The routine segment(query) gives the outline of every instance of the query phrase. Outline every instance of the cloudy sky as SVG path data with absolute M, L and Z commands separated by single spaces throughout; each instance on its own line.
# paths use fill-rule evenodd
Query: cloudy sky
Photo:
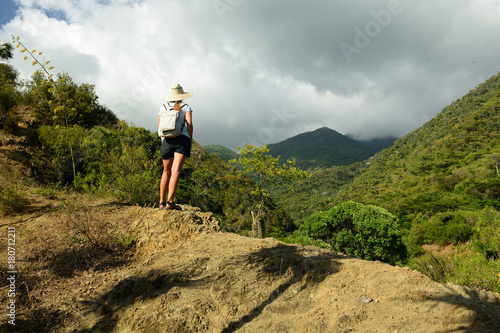
M 392 135 L 400 137 L 416 129 L 439 113 L 441 109 L 500 71 L 500 0 L 488 0 L 243 0 L 1 0 L 0 38 L 10 42 L 12 35 L 18 36 L 28 48 L 43 52 L 43 59 L 51 61 L 55 73 L 66 72 L 77 82 L 94 84 L 101 103 L 110 108 L 119 118 L 155 131 L 159 107 L 173 84 L 178 83 L 195 95 L 188 100 L 194 111 L 195 138 L 201 145 L 220 144 L 233 149 L 246 143 L 259 145 L 278 142 L 292 136 L 324 126 L 363 139 Z M 16 49 L 15 58 L 9 61 L 26 79 L 36 70 Z

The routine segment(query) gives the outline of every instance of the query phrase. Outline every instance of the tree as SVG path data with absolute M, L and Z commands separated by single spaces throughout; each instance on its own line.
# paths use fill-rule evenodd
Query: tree
M 18 73 L 11 65 L 7 64 L 0 63 L 0 129 L 4 129 L 13 125 L 17 123 L 12 117 L 13 111 L 12 113 L 13 107 L 17 105 L 17 101 L 19 93 L 17 89 L 17 81 Z
M 496 175 L 499 176 L 500 176 L 500 154 L 497 154 L 490 156 L 490 160 L 496 171 Z
M 265 204 L 273 190 L 279 187 L 286 187 L 294 180 L 310 177 L 308 173 L 295 166 L 295 161 L 288 160 L 285 164 L 279 165 L 279 158 L 268 154 L 267 144 L 258 148 L 253 145 L 247 145 L 242 149 L 237 146 L 240 156 L 238 160 L 235 159 L 228 161 L 234 164 L 239 162 L 247 174 L 256 173 L 258 177 L 252 194 L 258 198 L 259 203 L 256 207 L 258 212 L 251 211 L 252 217 L 252 233 L 254 237 L 263 238 L 266 232 L 265 225 L 265 221 L 263 217 L 263 209 Z
M 9 43 L 4 42 L 6 41 L 0 40 L 0 59 L 8 60 L 13 58 L 13 52 L 12 54 L 13 46 Z
M 46 125 L 78 125 L 86 128 L 90 128 L 97 125 L 104 126 L 114 125 L 118 123 L 118 118 L 108 109 L 98 103 L 98 97 L 95 92 L 95 86 L 90 84 L 76 84 L 68 73 L 57 74 L 57 81 L 48 81 L 42 72 L 36 72 L 27 86 L 27 90 L 30 94 L 30 104 L 34 109 L 34 113 L 36 118 Z
M 297 242 L 306 245 L 313 244 L 321 247 L 330 248 L 348 254 L 352 254 L 367 260 L 379 260 L 391 264 L 401 263 L 406 259 L 407 251 L 406 247 L 402 241 L 402 236 L 397 218 L 384 209 L 373 205 L 366 205 L 351 201 L 337 205 L 328 211 L 317 211 L 305 220 L 293 242 Z

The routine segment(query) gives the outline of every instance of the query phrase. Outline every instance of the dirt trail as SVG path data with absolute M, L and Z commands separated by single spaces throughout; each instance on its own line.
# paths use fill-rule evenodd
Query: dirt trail
M 272 239 L 253 239 L 220 232 L 219 223 L 212 215 L 184 205 L 184 211 L 161 211 L 157 209 L 139 208 L 145 212 L 131 224 L 137 238 L 135 253 L 130 264 L 100 271 L 88 271 L 74 277 L 73 282 L 58 287 L 59 299 L 51 306 L 64 315 L 57 332 L 348 332 L 498 332 L 500 327 L 500 294 L 435 283 L 418 272 L 381 263 L 366 261 L 317 248 L 288 245 Z

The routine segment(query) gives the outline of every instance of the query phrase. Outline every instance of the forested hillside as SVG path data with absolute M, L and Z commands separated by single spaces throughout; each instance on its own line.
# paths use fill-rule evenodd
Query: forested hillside
M 295 191 L 280 190 L 262 206 L 254 192 L 254 184 L 250 177 L 207 152 L 196 143 L 184 169 L 177 196 L 179 203 L 192 205 L 213 213 L 220 219 L 223 230 L 248 235 L 252 227 L 252 211 L 261 210 L 267 226 L 267 235 L 288 241 L 325 246 L 368 259 L 387 260 L 398 265 L 408 264 L 439 281 L 446 281 L 500 291 L 500 276 L 496 277 L 500 261 L 500 147 L 499 143 L 500 77 L 495 76 L 461 99 L 453 103 L 421 128 L 399 140 L 391 147 L 371 157 L 374 150 L 327 128 L 322 129 L 286 140 L 273 153 L 285 160 L 300 152 L 307 169 L 317 169 L 311 178 L 295 183 Z M 20 214 L 31 209 L 30 195 L 37 193 L 50 196 L 65 192 L 111 198 L 128 205 L 156 206 L 159 195 L 159 181 L 162 169 L 157 134 L 118 120 L 113 112 L 100 104 L 93 85 L 75 83 L 68 74 L 58 75 L 56 81 L 37 71 L 27 82 L 19 82 L 17 72 L 9 65 L 0 64 L 0 157 L 4 162 L 0 168 L 0 213 L 5 214 Z M 458 247 L 452 259 L 420 256 L 426 253 L 426 245 L 455 245 L 467 243 L 467 247 Z M 388 249 L 394 256 L 388 259 L 383 255 Z M 372 233 L 377 233 L 376 237 L 367 237 Z
M 208 146 L 203 146 L 203 149 L 208 153 L 212 155 L 216 156 L 220 158 L 226 162 L 233 159 L 237 159 L 239 157 L 237 153 L 228 148 L 225 147 L 221 145 L 206 145 Z
M 339 168 L 332 168 L 323 172 L 314 173 L 312 178 L 298 183 L 299 190 L 289 197 L 301 197 L 314 188 L 328 198 L 330 205 L 350 200 L 381 206 L 398 215 L 408 227 L 416 217 L 431 217 L 444 212 L 463 210 L 480 210 L 486 207 L 500 207 L 500 133 L 500 77 L 496 75 L 444 109 L 433 119 L 415 131 L 396 141 L 394 145 L 384 150 L 362 163 L 349 165 L 353 177 L 334 177 L 330 174 L 340 173 Z M 332 177 L 336 180 L 344 178 L 345 182 L 331 181 Z M 348 183 L 349 187 L 340 188 Z M 288 199 L 283 196 L 280 201 Z
M 450 281 L 477 286 L 500 285 L 499 263 L 500 257 L 500 76 L 496 75 L 444 109 L 433 119 L 420 128 L 397 141 L 395 145 L 375 155 L 366 171 L 354 180 L 347 190 L 341 192 L 334 199 L 334 204 L 350 200 L 383 207 L 399 217 L 411 260 L 411 265 L 439 281 Z M 435 256 L 424 250 L 434 245 L 443 246 L 452 245 L 455 249 L 452 258 Z
M 300 134 L 275 144 L 268 144 L 269 153 L 274 156 L 281 156 L 281 160 L 295 159 L 297 166 L 305 170 L 312 170 L 320 168 L 328 168 L 337 165 L 347 165 L 361 161 L 375 154 L 376 150 L 355 140 L 326 127 L 313 131 Z
M 387 148 L 393 145 L 399 138 L 392 136 L 387 136 L 389 137 L 375 138 L 367 140 L 360 140 L 360 142 L 376 150 L 377 152 Z
M 69 74 L 58 75 L 56 80 L 50 79 L 41 72 L 35 72 L 30 80 L 19 82 L 17 70 L 7 64 L 0 64 L 0 156 L 8 162 L 0 168 L 0 213 L 22 212 L 30 207 L 27 197 L 31 188 L 40 186 L 61 190 L 68 190 L 100 196 L 111 196 L 124 203 L 145 206 L 158 206 L 159 194 L 159 182 L 162 170 L 160 151 L 160 141 L 156 133 L 118 120 L 112 111 L 100 104 L 93 85 L 75 83 Z M 251 210 L 255 209 L 258 200 L 252 195 L 253 183 L 250 178 L 218 158 L 209 154 L 195 142 L 191 157 L 186 162 L 177 194 L 178 203 L 189 204 L 214 213 L 221 221 L 224 228 L 229 231 L 245 234 L 251 229 Z M 270 200 L 264 209 L 270 236 L 281 236 L 293 227 L 290 220 Z M 14 174 L 26 178 L 21 181 Z M 28 188 L 20 184 L 31 184 Z
M 496 75 L 444 109 L 433 119 L 417 130 L 400 139 L 391 147 L 379 153 L 369 161 L 371 165 L 363 174 L 356 178 L 348 190 L 337 196 L 336 202 L 352 199 L 385 207 L 399 216 L 407 225 L 420 217 L 431 218 L 442 213 L 463 210 L 480 210 L 488 206 L 500 208 L 500 132 L 500 76 Z
M 394 145 L 378 153 L 366 161 L 348 166 L 331 168 L 313 173 L 311 178 L 296 183 L 296 191 L 292 193 L 283 191 L 275 199 L 292 217 L 316 227 L 309 216 L 318 210 L 326 213 L 330 208 L 350 200 L 360 203 L 384 208 L 397 217 L 408 252 L 409 265 L 442 282 L 450 281 L 482 287 L 500 285 L 499 265 L 500 253 L 500 76 L 496 75 L 444 109 L 433 119 L 415 131 L 396 141 Z M 438 250 L 447 247 L 447 256 L 438 255 Z

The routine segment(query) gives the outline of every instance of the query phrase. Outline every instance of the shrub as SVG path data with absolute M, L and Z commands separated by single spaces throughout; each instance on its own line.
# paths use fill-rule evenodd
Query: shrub
M 7 70 L 10 68 L 4 68 L 5 64 L 0 64 L 0 129 L 9 128 L 13 127 L 15 121 L 11 118 L 13 109 L 17 104 L 17 98 L 19 94 L 17 90 L 15 81 L 17 77 L 16 73 L 12 67 L 10 72 Z
M 467 212 L 464 214 L 469 221 L 474 224 L 474 233 L 473 237 L 474 243 L 479 252 L 485 255 L 486 258 L 495 258 L 500 261 L 500 212 L 492 207 L 487 207 L 482 210 L 477 212 Z
M 446 283 L 449 275 L 452 268 L 451 260 L 447 259 L 443 256 L 433 254 L 429 252 L 426 252 L 420 256 L 416 257 L 409 260 L 408 267 L 416 270 L 428 276 L 434 281 L 441 283 Z
M 292 240 L 302 244 L 311 240 L 319 240 L 331 246 L 334 250 L 349 254 L 353 254 L 366 260 L 378 260 L 392 264 L 404 261 L 406 257 L 406 248 L 402 241 L 402 234 L 399 227 L 397 218 L 386 210 L 376 206 L 366 205 L 350 201 L 336 206 L 327 211 L 313 213 L 300 228 L 297 236 Z
M 303 235 L 297 235 L 299 236 L 294 236 L 287 238 L 284 239 L 285 242 L 290 243 L 295 243 L 307 246 L 309 245 L 330 250 L 334 249 L 333 248 L 330 244 L 320 239 L 314 239 L 310 237 Z
M 127 203 L 144 205 L 156 202 L 159 195 L 159 182 L 160 170 L 158 153 L 159 149 L 159 140 L 155 139 L 149 131 L 122 123 L 117 129 L 110 129 L 103 127 L 95 127 L 91 129 L 86 129 L 77 125 L 68 127 L 56 126 L 41 126 L 38 131 L 43 150 L 50 156 L 55 180 L 64 184 L 73 183 L 75 189 L 84 192 L 99 193 L 105 195 L 111 195 Z M 76 176 L 73 180 L 72 163 L 75 165 Z M 73 152 L 74 160 L 70 156 L 70 148 Z
M 29 201 L 24 194 L 25 193 L 20 193 L 17 189 L 7 186 L 0 186 L 0 212 L 5 215 L 12 214 L 18 212 L 24 211 L 25 208 L 29 205 Z
M 42 126 L 38 128 L 38 133 L 42 149 L 50 158 L 53 175 L 55 181 L 65 184 L 70 184 L 74 179 L 74 171 L 80 169 L 85 156 L 82 150 L 82 145 L 86 136 L 88 135 L 87 130 L 79 126 L 64 127 L 60 126 Z
M 494 260 L 488 259 L 481 253 L 474 250 L 474 246 L 471 244 L 460 246 L 458 255 L 455 257 L 453 270 L 448 275 L 448 280 L 457 284 L 472 287 L 476 287 L 496 292 L 500 292 L 500 260 Z
M 487 248 L 500 254 L 500 213 L 492 207 L 476 211 L 465 211 L 461 210 L 453 212 L 439 213 L 429 218 L 424 218 L 420 216 L 414 220 L 408 238 L 408 242 L 418 245 L 435 243 L 441 245 L 464 243 L 470 240 L 474 240 L 480 242 L 484 242 Z
M 77 125 L 86 128 L 90 128 L 97 125 L 108 126 L 116 124 L 119 119 L 107 108 L 99 104 L 94 85 L 88 84 L 76 84 L 70 76 L 66 73 L 58 75 L 58 80 L 54 82 L 47 80 L 42 73 L 36 72 L 27 86 L 27 100 L 34 109 L 35 117 L 45 125 Z

